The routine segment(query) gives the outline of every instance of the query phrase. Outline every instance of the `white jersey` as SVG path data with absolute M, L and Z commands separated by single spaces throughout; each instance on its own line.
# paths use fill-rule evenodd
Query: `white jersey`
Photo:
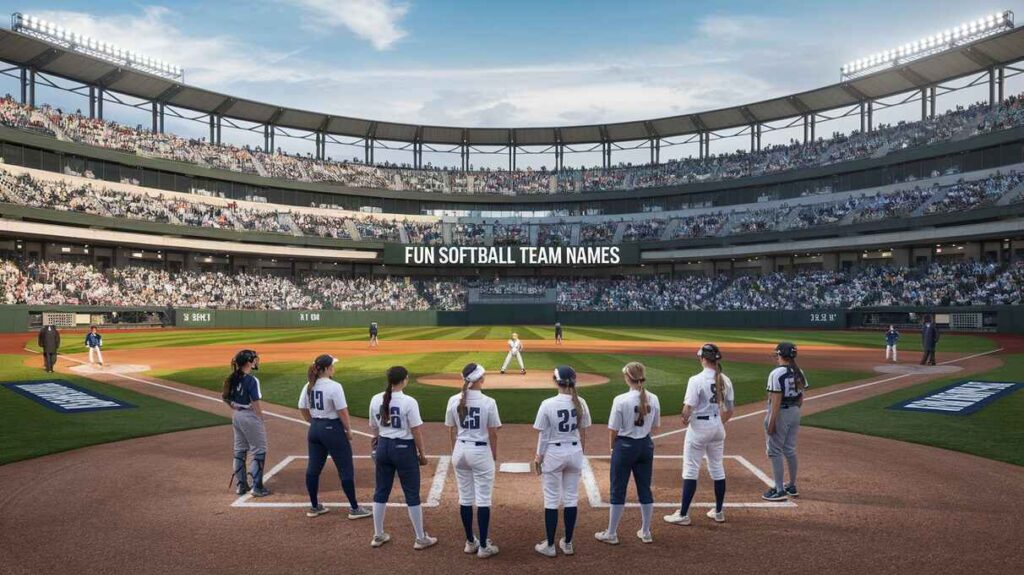
M 466 406 L 467 410 L 466 415 L 460 422 L 458 409 L 461 399 L 461 393 L 453 396 L 449 400 L 446 408 L 445 421 L 446 427 L 457 427 L 457 440 L 473 443 L 487 443 L 489 439 L 489 429 L 502 427 L 496 402 L 493 398 L 486 396 L 479 390 L 466 390 L 467 400 Z
M 303 386 L 298 403 L 299 409 L 308 409 L 312 417 L 318 419 L 339 419 L 338 411 L 348 408 L 342 384 L 328 378 L 320 378 L 314 383 L 312 405 L 307 391 L 308 385 Z
M 639 426 L 634 425 L 636 418 L 639 413 L 640 393 L 636 390 L 631 390 L 614 398 L 607 428 L 617 431 L 618 436 L 641 439 L 650 435 L 652 428 L 660 426 L 660 401 L 656 395 L 645 390 L 649 409 L 649 413 L 645 416 L 643 425 Z
M 513 353 L 521 352 L 523 346 L 521 340 L 515 339 L 511 339 L 506 343 L 508 343 L 509 351 Z
M 384 422 L 380 421 L 380 410 L 383 403 L 384 393 L 382 392 L 377 394 L 371 399 L 369 411 L 369 419 L 370 427 L 377 432 L 380 437 L 403 440 L 413 440 L 412 429 L 423 424 L 420 413 L 418 402 L 413 398 L 401 392 L 392 393 L 389 408 L 389 414 Z
M 782 404 L 788 405 L 797 403 L 804 392 L 797 387 L 794 374 L 787 366 L 778 366 L 769 373 L 766 391 L 777 393 L 782 393 Z M 806 379 L 806 374 L 804 374 L 805 384 L 805 389 L 810 386 Z
M 538 411 L 533 428 L 544 433 L 544 441 L 548 444 L 580 442 L 580 436 L 579 429 L 589 427 L 591 423 L 590 411 L 584 399 L 578 398 L 584 413 L 579 415 L 570 395 L 561 393 L 556 396 L 543 401 Z
M 716 392 L 715 369 L 705 368 L 702 372 L 690 378 L 687 384 L 684 403 L 692 408 L 692 417 L 703 417 L 718 416 L 722 407 L 718 403 Z M 722 395 L 727 408 L 731 409 L 734 402 L 734 390 L 731 380 L 723 373 L 722 378 L 725 385 Z

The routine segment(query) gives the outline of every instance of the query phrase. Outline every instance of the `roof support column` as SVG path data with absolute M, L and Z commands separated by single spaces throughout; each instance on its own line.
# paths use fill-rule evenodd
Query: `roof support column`
M 218 115 L 216 118 L 216 136 L 217 142 L 216 140 L 217 145 L 222 145 L 222 116 Z
M 35 99 L 36 77 L 36 72 L 34 69 L 30 69 L 28 73 L 28 104 L 30 108 L 35 108 Z
M 27 93 L 28 85 L 28 67 L 20 67 L 20 104 L 27 104 L 28 97 Z
M 750 136 L 750 144 L 749 149 L 750 153 L 754 153 L 756 149 L 756 124 L 749 124 Z
M 159 123 L 158 104 L 154 100 L 151 104 L 151 133 L 158 133 Z
M 758 123 L 756 126 L 756 147 L 757 151 L 761 151 L 762 146 L 761 142 L 762 130 L 762 124 Z
M 859 104 L 860 133 L 866 133 L 866 110 L 865 101 L 861 101 Z
M 873 131 L 873 100 L 869 100 L 867 103 L 867 126 L 868 132 Z
M 96 118 L 102 120 L 104 117 L 104 110 L 105 90 L 101 87 L 97 87 L 96 114 Z
M 998 103 L 1000 106 L 1004 99 L 1005 73 L 1005 66 L 998 66 Z
M 812 142 L 816 141 L 816 115 L 812 113 L 810 120 L 810 138 Z
M 375 140 L 372 138 L 364 138 L 364 163 L 371 166 L 374 162 Z
M 929 118 L 934 118 L 936 113 L 936 103 L 937 95 L 936 86 L 930 86 L 929 102 L 930 102 Z
M 698 139 L 699 145 L 699 149 L 698 158 L 702 160 L 706 158 L 705 147 L 705 142 L 704 138 L 705 134 L 704 132 L 698 132 L 699 141 Z
M 805 114 L 802 119 L 803 119 L 803 144 L 807 144 L 809 135 L 809 116 Z
M 660 138 L 651 138 L 650 141 L 650 161 L 651 165 L 660 163 Z
M 263 144 L 263 151 L 269 154 L 270 147 L 269 136 L 270 124 L 265 124 L 263 130 L 264 143 Z
M 162 101 L 159 106 L 159 131 L 161 134 L 165 133 L 165 115 L 166 117 L 165 109 L 166 105 Z
M 210 114 L 208 120 L 209 118 L 209 142 L 211 145 L 216 143 L 216 129 L 215 116 L 212 114 Z
M 989 91 L 988 102 L 991 109 L 995 109 L 997 105 L 996 90 L 996 84 L 997 78 L 995 68 L 993 67 L 988 69 L 988 83 Z
M 88 99 L 89 97 L 89 118 L 93 120 L 96 116 L 96 88 L 90 85 Z
M 921 115 L 920 120 L 923 121 L 927 119 L 927 105 L 928 103 L 927 88 L 920 88 L 921 111 Z

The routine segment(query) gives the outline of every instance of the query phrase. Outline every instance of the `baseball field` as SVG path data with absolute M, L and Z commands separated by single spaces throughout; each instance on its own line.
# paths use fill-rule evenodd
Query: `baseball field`
M 492 533 L 503 552 L 485 563 L 461 555 L 461 529 L 447 434 L 441 423 L 446 400 L 458 391 L 455 376 L 467 362 L 478 362 L 489 370 L 484 392 L 496 399 L 504 425 L 500 433 L 498 465 L 530 462 L 537 438 L 529 426 L 541 401 L 555 393 L 550 374 L 556 365 L 572 365 L 581 375 L 581 389 L 598 425 L 590 431 L 573 570 L 601 572 L 639 551 L 651 569 L 678 567 L 681 551 L 693 567 L 719 571 L 716 555 L 694 552 L 711 547 L 758 550 L 730 556 L 730 569 L 752 569 L 773 560 L 798 572 L 834 571 L 838 557 L 849 573 L 876 572 L 879 565 L 935 572 L 957 572 L 975 564 L 957 548 L 1013 548 L 1024 499 L 1024 393 L 1013 393 L 969 415 L 911 413 L 891 406 L 960 381 L 1024 381 L 1024 337 L 944 334 L 936 368 L 918 366 L 919 341 L 910 333 L 901 341 L 901 363 L 885 363 L 882 334 L 870 332 L 588 328 L 567 327 L 565 343 L 555 344 L 552 328 L 535 326 L 382 327 L 380 347 L 369 347 L 365 329 L 110 331 L 104 334 L 105 367 L 89 367 L 81 334 L 66 332 L 56 375 L 44 373 L 31 333 L 0 337 L 0 370 L 3 382 L 64 381 L 131 405 L 126 409 L 68 414 L 54 412 L 16 393 L 0 390 L 0 484 L 0 546 L 10 551 L 3 572 L 167 572 L 243 569 L 253 573 L 316 572 L 342 567 L 354 573 L 413 568 L 422 573 L 449 573 L 455 560 L 476 572 L 539 572 L 551 566 L 531 548 L 544 535 L 539 480 L 510 464 L 496 478 Z M 393 549 L 384 555 L 368 547 L 373 525 L 346 521 L 342 512 L 307 520 L 304 480 L 306 426 L 295 407 L 309 362 L 323 352 L 340 358 L 335 377 L 344 387 L 354 417 L 357 494 L 367 502 L 374 486 L 365 418 L 370 397 L 383 389 L 385 369 L 401 364 L 411 371 L 409 393 L 421 403 L 430 462 L 422 471 L 427 530 L 442 540 L 435 550 L 413 552 L 405 513 L 388 514 Z M 655 436 L 655 543 L 646 547 L 630 537 L 616 550 L 592 539 L 607 521 L 609 470 L 606 423 L 612 399 L 625 390 L 620 370 L 628 361 L 641 361 L 648 367 L 648 389 L 659 396 L 666 416 Z M 683 428 L 678 417 L 687 378 L 699 370 L 694 352 L 707 340 L 721 345 L 725 370 L 736 386 L 737 415 L 726 427 L 727 523 L 713 524 L 700 512 L 691 527 L 674 527 L 659 520 L 678 505 Z M 770 469 L 763 446 L 764 388 L 776 342 L 796 341 L 809 384 L 800 441 L 801 497 L 783 504 L 761 501 Z M 231 472 L 230 410 L 219 400 L 219 389 L 235 351 L 254 348 L 262 358 L 258 375 L 267 405 L 269 498 L 236 497 L 226 486 Z M 219 533 L 247 533 L 260 543 L 242 557 L 225 553 Z M 498 374 L 512 332 L 522 338 L 526 375 L 512 362 L 506 375 Z M 332 508 L 344 501 L 330 465 L 321 480 L 321 496 Z M 988 557 L 986 569 L 1012 571 L 1013 557 Z M 710 480 L 703 475 L 695 506 L 711 505 Z M 102 551 L 129 537 L 135 543 L 113 558 Z M 639 521 L 636 509 L 628 508 L 622 532 Z M 794 549 L 776 544 L 780 535 L 801 543 Z M 403 504 L 397 489 L 392 503 Z

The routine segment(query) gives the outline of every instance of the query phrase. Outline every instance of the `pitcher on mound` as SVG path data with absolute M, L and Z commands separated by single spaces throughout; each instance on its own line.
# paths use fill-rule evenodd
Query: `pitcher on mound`
M 525 375 L 526 373 L 525 366 L 522 357 L 521 352 L 523 349 L 523 345 L 519 338 L 517 333 L 512 333 L 511 338 L 508 342 L 509 351 L 502 365 L 500 372 L 502 374 L 506 374 L 506 369 L 514 357 L 518 362 L 521 374 Z

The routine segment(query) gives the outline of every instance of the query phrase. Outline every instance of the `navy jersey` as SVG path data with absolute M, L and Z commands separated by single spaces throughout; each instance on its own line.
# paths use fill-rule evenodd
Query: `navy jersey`
M 93 348 L 98 348 L 102 346 L 102 336 L 98 333 L 88 332 L 85 338 L 85 343 L 86 347 Z
M 371 323 L 369 328 L 369 332 L 370 336 L 376 336 L 378 333 L 378 325 L 375 323 Z
M 562 326 L 560 325 L 556 325 L 555 328 L 555 332 L 556 336 L 561 336 L 562 334 Z
M 262 399 L 259 380 L 251 374 L 246 374 L 230 388 L 228 400 L 232 407 L 248 409 L 253 401 L 257 401 Z
M 900 337 L 899 333 L 894 330 L 890 331 L 887 331 L 885 337 L 887 347 L 888 346 L 894 346 L 898 341 Z
M 797 385 L 795 373 L 791 368 L 784 366 L 779 366 L 772 370 L 768 377 L 767 390 L 770 393 L 782 393 L 782 405 L 786 406 L 798 404 L 803 394 L 803 390 Z M 804 387 L 810 387 L 804 376 Z

